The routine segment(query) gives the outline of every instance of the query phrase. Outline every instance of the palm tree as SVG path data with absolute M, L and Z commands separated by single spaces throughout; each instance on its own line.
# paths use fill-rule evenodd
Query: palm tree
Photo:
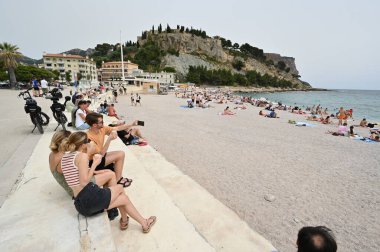
M 16 81 L 15 70 L 16 69 L 18 64 L 16 60 L 16 59 L 21 57 L 22 55 L 19 51 L 18 53 L 19 48 L 15 45 L 13 45 L 9 43 L 3 42 L 5 43 L 0 44 L 0 59 L 3 59 L 5 68 L 7 68 L 9 76 L 11 87 L 11 88 L 15 88 Z

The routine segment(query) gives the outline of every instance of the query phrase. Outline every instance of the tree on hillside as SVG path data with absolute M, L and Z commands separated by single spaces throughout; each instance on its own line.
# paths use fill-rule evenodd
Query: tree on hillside
M 173 32 L 172 31 L 172 30 L 169 25 L 168 23 L 167 25 L 166 32 L 169 33 Z
M 277 67 L 281 70 L 285 70 L 286 66 L 285 62 L 281 61 L 280 60 L 277 64 Z
M 154 33 L 155 29 L 154 24 L 152 27 L 152 33 Z
M 234 48 L 232 49 L 239 49 L 239 47 L 240 47 L 238 43 L 234 43 L 232 47 Z
M 158 33 L 161 33 L 162 31 L 162 26 L 163 25 L 159 24 L 158 29 Z
M 107 43 L 102 43 L 104 44 L 97 44 L 95 48 L 95 51 L 94 56 L 106 56 L 108 53 L 113 47 L 113 46 Z
M 232 63 L 232 65 L 235 69 L 239 71 L 244 67 L 245 67 L 245 63 L 242 61 L 238 59 L 236 60 Z
M 2 59 L 4 63 L 4 67 L 7 69 L 9 77 L 10 84 L 12 89 L 16 88 L 15 87 L 16 82 L 15 69 L 17 68 L 18 64 L 16 60 L 16 59 L 21 57 L 22 55 L 19 51 L 18 53 L 19 48 L 15 45 L 13 45 L 9 43 L 3 42 L 5 43 L 0 44 L 0 59 Z

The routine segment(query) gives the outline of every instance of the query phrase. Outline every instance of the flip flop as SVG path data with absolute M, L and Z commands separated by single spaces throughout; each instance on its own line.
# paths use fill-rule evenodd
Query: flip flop
M 125 178 L 121 177 L 119 181 L 116 183 L 119 184 L 123 185 L 124 189 L 126 187 L 129 187 L 133 181 L 132 179 Z M 122 180 L 125 179 L 125 180 L 123 183 Z
M 157 219 L 156 216 L 152 216 L 150 217 L 147 219 L 146 219 L 148 226 L 146 229 L 142 228 L 143 233 L 149 233 L 151 228 L 155 223 Z M 149 223 L 148 225 L 148 220 L 153 220 Z
M 122 219 L 121 217 L 119 223 L 120 221 L 120 229 L 122 230 L 126 230 L 128 228 L 129 222 L 129 218 L 127 215 L 127 220 L 124 222 Z

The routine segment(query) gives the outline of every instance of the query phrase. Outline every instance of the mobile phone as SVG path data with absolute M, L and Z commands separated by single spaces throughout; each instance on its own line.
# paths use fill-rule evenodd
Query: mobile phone
M 144 121 L 137 121 L 137 125 L 142 126 L 144 126 Z

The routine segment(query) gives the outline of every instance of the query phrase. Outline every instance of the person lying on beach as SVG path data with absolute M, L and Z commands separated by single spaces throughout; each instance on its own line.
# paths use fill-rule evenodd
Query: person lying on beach
M 369 138 L 374 141 L 379 142 L 380 142 L 380 135 L 378 134 L 372 133 Z
M 116 182 L 115 176 L 107 181 L 109 187 L 105 188 L 100 187 L 91 181 L 91 177 L 95 174 L 95 169 L 101 162 L 102 156 L 98 154 L 94 155 L 92 164 L 89 168 L 88 162 L 89 162 L 87 154 L 82 152 L 87 148 L 89 141 L 85 132 L 75 132 L 62 142 L 60 150 L 65 153 L 62 157 L 61 166 L 66 182 L 73 192 L 74 198 L 74 206 L 79 213 L 87 217 L 106 209 L 108 210 L 117 207 L 121 213 L 120 226 L 120 230 L 127 230 L 130 216 L 142 226 L 142 233 L 148 233 L 156 221 L 156 217 L 152 216 L 146 219 L 138 211 L 125 193 L 123 183 Z
M 259 113 L 259 115 L 266 117 L 273 118 L 279 118 L 277 115 L 277 113 L 273 111 L 267 111 L 261 110 Z
M 237 113 L 232 112 L 229 108 L 229 106 L 227 106 L 223 112 L 222 115 L 234 115 Z
M 327 116 L 327 117 L 323 119 L 322 117 L 321 119 L 321 123 L 324 124 L 330 124 L 331 123 L 330 116 Z
M 248 108 L 246 106 L 242 105 L 241 106 L 237 106 L 233 108 L 236 109 L 241 110 L 245 110 Z
M 312 121 L 320 121 L 320 118 L 319 118 L 315 115 L 311 116 L 309 116 L 305 119 L 307 120 Z
M 298 233 L 297 244 L 297 252 L 337 252 L 337 244 L 334 236 L 332 232 L 329 228 L 322 226 L 313 227 L 304 227 L 300 229 Z
M 109 104 L 107 108 L 108 116 L 115 117 L 119 120 L 121 119 L 117 114 L 115 108 L 114 109 L 114 104 L 111 104 L 110 106 Z

